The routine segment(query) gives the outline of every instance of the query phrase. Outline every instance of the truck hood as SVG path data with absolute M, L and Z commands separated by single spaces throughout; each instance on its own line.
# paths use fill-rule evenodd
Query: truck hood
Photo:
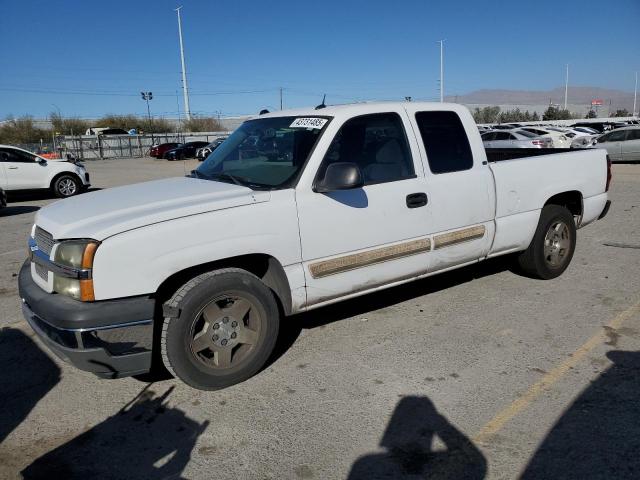
M 267 191 L 255 191 L 246 187 L 201 179 L 178 177 L 107 189 L 84 194 L 56 202 L 40 210 L 36 216 L 36 224 L 50 233 L 56 239 L 81 238 L 92 238 L 100 241 L 119 233 L 152 224 L 192 215 L 269 201 L 271 194 Z

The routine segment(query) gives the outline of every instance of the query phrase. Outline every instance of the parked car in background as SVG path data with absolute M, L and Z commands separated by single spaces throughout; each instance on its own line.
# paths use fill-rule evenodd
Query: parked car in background
M 580 132 L 591 135 L 599 135 L 600 133 L 599 131 L 595 129 L 590 127 L 580 126 L 571 127 L 573 131 Z
M 6 193 L 1 187 L 0 190 L 0 209 L 1 209 L 7 206 L 7 200 Z
M 202 161 L 212 152 L 222 144 L 227 137 L 220 137 L 207 145 L 197 150 L 196 154 L 196 158 Z
M 485 148 L 550 148 L 552 144 L 551 140 L 547 138 L 540 138 L 529 132 L 522 130 L 512 130 L 508 131 L 494 131 L 486 132 L 481 135 Z
M 178 146 L 165 152 L 162 158 L 169 160 L 177 160 L 189 158 L 194 158 L 198 149 L 208 145 L 208 142 L 204 141 L 194 141 L 181 144 Z
M 532 133 L 541 138 L 550 138 L 552 141 L 552 148 L 569 148 L 571 144 L 571 140 L 564 133 L 557 131 L 545 128 L 537 127 L 530 127 L 522 127 L 521 130 L 526 131 Z
M 176 148 L 181 145 L 181 143 L 175 142 L 170 142 L 151 146 L 149 154 L 150 156 L 156 158 L 163 158 L 164 154 L 168 151 Z
M 574 149 L 581 148 L 590 148 L 594 146 L 599 135 L 587 135 L 577 136 L 572 139 L 571 143 L 570 148 Z
M 596 130 L 599 133 L 603 133 L 612 129 L 612 122 L 578 122 L 574 124 L 573 123 L 572 127 L 585 127 Z
M 635 126 L 616 129 L 601 136 L 596 139 L 595 147 L 605 149 L 608 153 L 612 161 L 640 161 L 640 127 Z
M 0 145 L 0 187 L 6 191 L 38 189 L 50 189 L 57 197 L 69 197 L 80 193 L 90 186 L 90 177 L 83 164 L 79 163 L 72 159 L 46 159 L 25 150 L 10 145 Z

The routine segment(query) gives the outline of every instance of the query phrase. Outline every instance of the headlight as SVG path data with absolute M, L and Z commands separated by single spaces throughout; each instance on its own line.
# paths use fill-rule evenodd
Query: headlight
M 78 274 L 69 276 L 56 273 L 53 279 L 53 288 L 55 292 L 83 301 L 95 301 L 92 272 L 94 255 L 98 246 L 97 242 L 85 240 L 70 240 L 61 242 L 57 247 L 54 257 L 54 262 L 61 266 L 70 267 L 70 271 Z

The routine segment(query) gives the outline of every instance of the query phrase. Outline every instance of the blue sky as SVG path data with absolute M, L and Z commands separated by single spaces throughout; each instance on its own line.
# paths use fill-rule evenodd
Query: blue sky
M 183 29 L 193 113 L 232 115 L 279 108 L 279 86 L 284 88 L 284 108 L 318 104 L 324 92 L 328 103 L 343 103 L 356 100 L 401 99 L 406 95 L 427 100 L 438 98 L 439 50 L 437 39 L 445 39 L 445 93 L 450 96 L 484 88 L 545 90 L 564 85 L 564 64 L 570 63 L 570 85 L 593 86 L 634 91 L 634 71 L 640 70 L 640 0 L 578 0 L 522 2 L 506 1 L 352 1 L 235 1 L 227 0 L 205 1 L 183 0 Z M 0 116 L 29 114 L 41 118 L 58 109 L 65 116 L 95 117 L 107 113 L 146 113 L 146 107 L 138 92 L 149 89 L 155 94 L 150 106 L 154 115 L 173 116 L 183 109 L 175 1 L 70 1 L 0 0 L 1 63 L 4 67 L 0 82 Z

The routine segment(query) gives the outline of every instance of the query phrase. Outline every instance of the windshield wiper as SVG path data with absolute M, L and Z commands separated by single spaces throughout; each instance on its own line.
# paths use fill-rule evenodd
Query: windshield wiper
M 225 179 L 231 180 L 234 183 L 239 186 L 246 186 L 246 184 L 242 182 L 239 178 L 228 173 L 215 173 L 211 175 L 210 174 L 210 178 L 215 180 L 216 179 L 220 180 Z

